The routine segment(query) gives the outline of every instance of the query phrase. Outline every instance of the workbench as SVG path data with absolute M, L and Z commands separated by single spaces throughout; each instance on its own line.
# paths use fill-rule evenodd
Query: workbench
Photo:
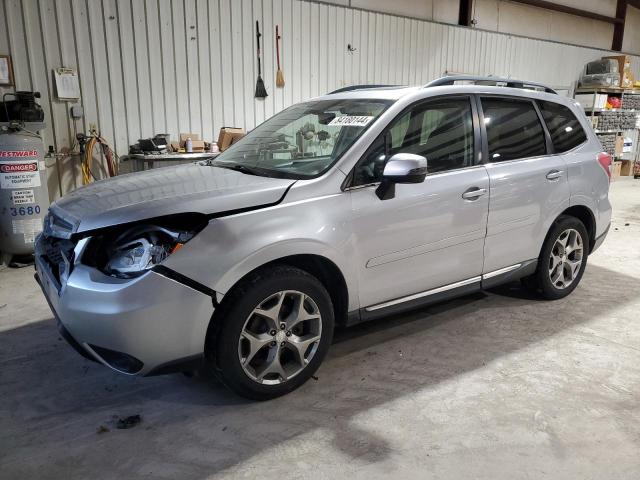
M 130 166 L 126 170 L 132 172 L 141 171 L 150 169 L 176 165 L 210 159 L 217 157 L 221 153 L 199 152 L 197 153 L 170 153 L 148 154 L 129 154 L 120 157 L 121 166 Z

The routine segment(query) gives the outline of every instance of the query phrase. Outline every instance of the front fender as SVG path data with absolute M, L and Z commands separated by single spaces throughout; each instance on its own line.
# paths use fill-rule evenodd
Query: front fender
M 357 278 L 353 243 L 350 198 L 347 194 L 336 194 L 301 202 L 290 203 L 211 220 L 208 226 L 182 248 L 167 259 L 164 265 L 224 295 L 246 274 L 266 264 L 287 256 L 304 254 L 324 257 L 334 263 L 342 272 L 349 291 L 349 310 L 357 309 Z
M 336 265 L 343 274 L 349 293 L 349 311 L 359 308 L 357 300 L 357 277 L 350 267 L 349 263 L 342 253 L 337 251 L 328 245 L 311 239 L 293 239 L 266 246 L 258 250 L 232 267 L 216 282 L 213 288 L 216 292 L 224 294 L 246 275 L 266 264 L 293 255 L 313 255 L 327 259 Z

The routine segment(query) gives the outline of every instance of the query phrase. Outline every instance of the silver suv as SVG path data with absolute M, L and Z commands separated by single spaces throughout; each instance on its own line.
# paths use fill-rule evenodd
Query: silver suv
M 61 334 L 84 356 L 128 375 L 155 375 L 205 365 L 237 393 L 257 400 L 275 397 L 297 388 L 312 375 L 326 355 L 336 325 L 349 325 L 519 279 L 546 299 L 560 299 L 575 289 L 585 270 L 588 255 L 602 243 L 610 227 L 611 207 L 608 199 L 610 161 L 577 103 L 535 83 L 492 78 L 446 77 L 422 87 L 352 87 L 295 105 L 263 123 L 215 160 L 125 175 L 78 189 L 52 205 L 36 247 L 36 276 L 57 318 Z

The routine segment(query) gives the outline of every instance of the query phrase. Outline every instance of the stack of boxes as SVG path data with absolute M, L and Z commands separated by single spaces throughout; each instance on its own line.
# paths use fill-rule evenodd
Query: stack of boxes
M 640 94 L 623 93 L 622 98 L 622 108 L 630 110 L 640 110 Z
M 604 150 L 611 155 L 615 155 L 616 139 L 617 136 L 614 134 L 607 134 L 603 135 L 597 135 L 602 145 Z
M 598 130 L 606 131 L 617 130 L 623 130 L 634 129 L 636 124 L 636 113 L 631 111 L 616 110 L 618 111 L 603 111 L 598 118 L 597 127 Z

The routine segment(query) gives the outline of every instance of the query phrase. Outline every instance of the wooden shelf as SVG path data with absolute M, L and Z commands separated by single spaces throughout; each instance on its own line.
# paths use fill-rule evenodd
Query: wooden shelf
M 610 93 L 621 94 L 625 93 L 630 94 L 640 94 L 640 90 L 632 89 L 627 89 L 612 87 L 587 87 L 583 88 L 577 88 L 575 91 L 576 94 L 583 93 Z

